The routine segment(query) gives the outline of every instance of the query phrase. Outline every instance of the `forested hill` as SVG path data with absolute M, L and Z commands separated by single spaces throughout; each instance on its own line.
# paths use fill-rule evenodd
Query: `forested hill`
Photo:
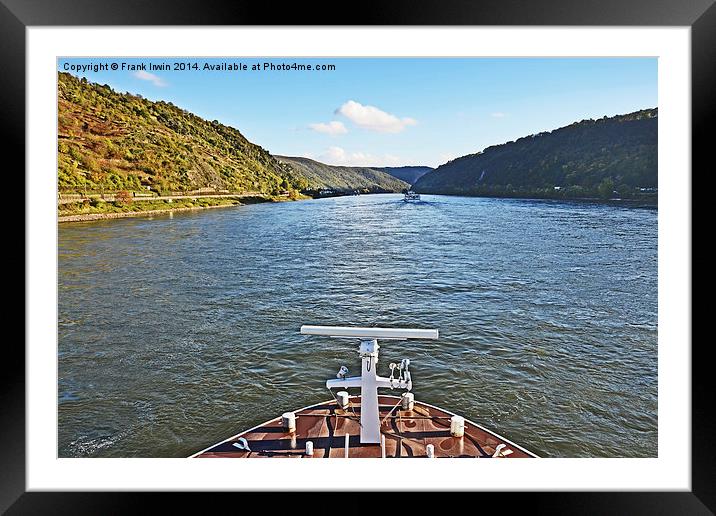
M 423 175 L 433 170 L 433 167 L 423 166 L 404 166 L 400 167 L 372 167 L 378 170 L 385 172 L 409 184 L 413 184 Z
M 306 158 L 297 157 L 275 156 L 280 162 L 289 165 L 301 175 L 306 178 L 311 189 L 328 189 L 340 192 L 354 191 L 373 192 L 399 192 L 408 187 L 408 184 L 378 169 L 363 167 L 350 167 L 329 165 Z
M 282 165 L 266 150 L 250 142 L 237 130 L 215 121 L 207 121 L 168 102 L 153 102 L 136 95 L 115 92 L 109 86 L 94 84 L 60 71 L 58 78 L 58 191 L 145 190 L 149 187 L 157 192 L 184 191 L 205 188 L 234 191 L 254 191 L 269 194 L 291 189 L 299 190 L 307 186 L 306 180 Z
M 455 159 L 422 176 L 413 187 L 420 193 L 505 196 L 516 197 L 529 196 L 567 198 L 592 197 L 636 197 L 657 189 L 657 137 L 658 109 L 647 109 L 628 114 L 594 120 L 585 120 L 554 130 L 524 137 L 512 142 L 489 147 L 480 152 Z

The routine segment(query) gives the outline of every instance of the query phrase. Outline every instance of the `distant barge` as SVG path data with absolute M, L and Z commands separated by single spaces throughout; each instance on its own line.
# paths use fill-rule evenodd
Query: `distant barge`
M 359 339 L 359 354 L 362 360 L 362 373 L 360 377 L 346 377 L 348 370 L 342 366 L 336 378 L 325 382 L 334 399 L 289 412 L 242 432 L 192 455 L 192 458 L 512 458 L 529 458 L 537 455 L 484 427 L 446 410 L 414 399 L 408 359 L 390 365 L 390 377 L 381 377 L 376 374 L 378 358 L 378 339 L 401 340 L 415 338 L 438 339 L 438 330 L 310 326 L 302 326 L 301 333 L 306 334 Z M 408 389 L 402 396 L 379 395 L 377 388 Z M 361 388 L 361 394 L 351 396 L 344 388 Z M 331 389 L 341 389 L 335 395 Z

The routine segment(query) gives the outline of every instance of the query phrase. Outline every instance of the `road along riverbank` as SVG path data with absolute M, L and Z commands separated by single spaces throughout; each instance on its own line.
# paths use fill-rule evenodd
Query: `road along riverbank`
M 137 201 L 125 204 L 103 202 L 94 204 L 88 203 L 78 203 L 70 205 L 62 205 L 58 211 L 58 223 L 101 220 L 150 215 L 163 214 L 173 212 L 197 210 L 235 206 L 268 202 L 276 202 L 287 200 L 283 198 L 265 197 L 252 195 L 248 196 L 224 197 L 220 199 L 207 197 L 166 200 L 162 201 Z

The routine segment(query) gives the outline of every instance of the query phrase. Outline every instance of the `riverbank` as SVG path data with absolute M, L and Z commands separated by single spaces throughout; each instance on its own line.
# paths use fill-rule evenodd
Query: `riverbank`
M 658 207 L 658 195 L 647 195 L 629 198 L 578 197 L 558 196 L 522 195 L 517 196 L 477 194 L 461 193 L 449 193 L 417 192 L 426 195 L 449 196 L 472 198 L 503 199 L 513 200 L 538 201 L 573 202 L 601 204 L 605 204 L 617 206 L 656 208 Z
M 278 202 L 291 200 L 283 197 L 259 196 L 236 196 L 219 198 L 213 197 L 191 198 L 168 200 L 135 201 L 130 203 L 104 202 L 100 201 L 94 202 L 69 203 L 60 206 L 58 210 L 58 222 L 78 222 L 163 214 L 177 212 L 246 205 L 267 202 Z

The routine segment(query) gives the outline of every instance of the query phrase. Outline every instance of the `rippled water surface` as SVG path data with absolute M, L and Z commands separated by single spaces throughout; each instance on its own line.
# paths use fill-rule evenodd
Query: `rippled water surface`
M 597 204 L 427 196 L 420 203 L 405 203 L 398 195 L 374 195 L 228 208 L 155 217 L 60 225 L 59 232 L 59 455 L 63 457 L 182 457 L 284 412 L 331 398 L 324 384 L 345 363 L 353 373 L 360 371 L 356 342 L 299 335 L 301 324 L 439 328 L 440 341 L 383 342 L 378 372 L 387 375 L 388 362 L 410 357 L 416 398 L 464 415 L 546 457 L 657 456 L 657 211 Z

